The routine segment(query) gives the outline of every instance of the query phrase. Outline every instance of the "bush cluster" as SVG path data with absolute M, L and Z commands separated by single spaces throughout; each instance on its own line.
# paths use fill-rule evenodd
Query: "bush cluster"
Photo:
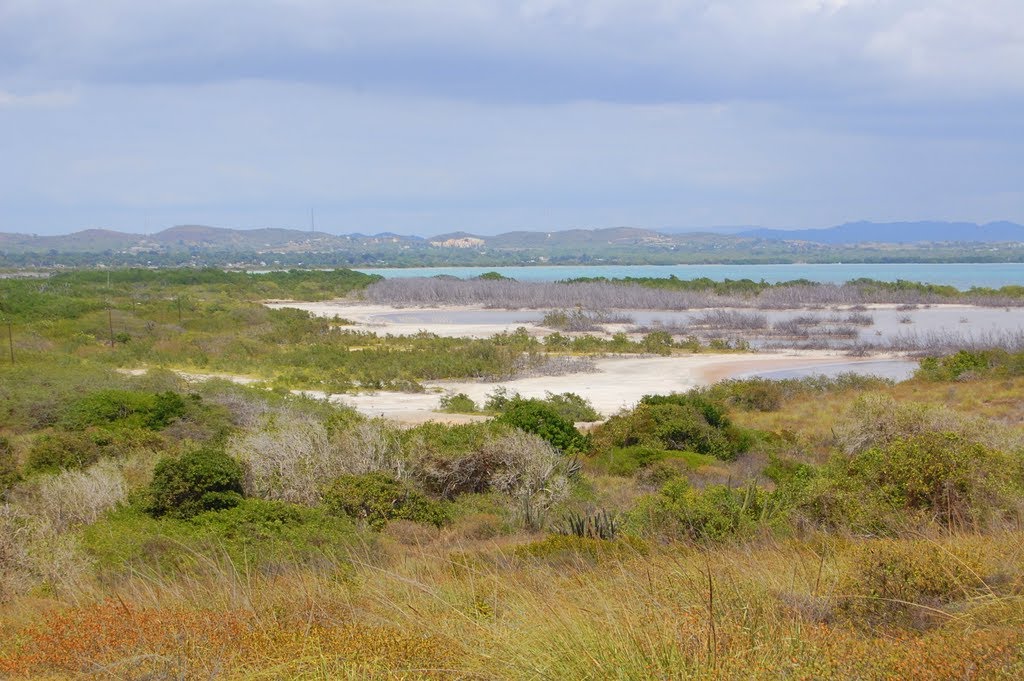
M 636 408 L 613 416 L 595 432 L 594 441 L 598 449 L 640 446 L 656 449 L 698 453 L 724 460 L 732 460 L 749 448 L 753 440 L 751 434 L 733 424 L 728 417 L 722 404 L 696 393 L 661 396 L 645 396 Z
M 327 489 L 324 496 L 327 507 L 341 513 L 366 522 L 371 528 L 381 529 L 391 520 L 407 520 L 440 526 L 449 521 L 448 511 L 444 504 L 430 499 L 407 484 L 380 473 L 370 473 L 362 475 L 341 475 Z
M 537 435 L 559 450 L 567 454 L 583 453 L 589 449 L 589 439 L 577 430 L 573 422 L 562 415 L 557 408 L 538 400 L 515 399 L 496 420 L 499 424 L 504 424 Z
M 243 497 L 243 471 L 239 463 L 221 450 L 213 449 L 199 449 L 174 458 L 165 458 L 156 465 L 149 489 L 149 502 L 146 509 L 155 517 L 168 516 L 178 518 L 189 518 L 204 512 L 231 508 L 239 504 Z
M 138 428 L 157 430 L 164 428 L 174 419 L 183 416 L 186 410 L 186 402 L 179 394 L 169 391 L 155 394 L 138 391 L 120 390 L 100 390 L 87 395 L 71 404 L 65 416 L 63 425 L 70 430 L 82 430 L 91 426 Z

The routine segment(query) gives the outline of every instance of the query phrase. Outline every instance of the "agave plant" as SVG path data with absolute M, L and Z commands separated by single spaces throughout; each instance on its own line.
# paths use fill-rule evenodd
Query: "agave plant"
M 566 522 L 560 530 L 561 534 L 577 536 L 577 537 L 610 540 L 615 538 L 618 530 L 618 522 L 614 515 L 605 510 L 601 510 L 593 513 L 583 514 L 570 512 L 566 518 Z

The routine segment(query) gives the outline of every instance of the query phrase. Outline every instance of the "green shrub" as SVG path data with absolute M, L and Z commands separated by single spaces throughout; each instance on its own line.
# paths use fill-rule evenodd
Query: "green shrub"
M 982 529 L 990 524 L 1009 519 L 1018 511 L 1024 488 L 1024 463 L 1019 456 L 1005 454 L 951 433 L 924 433 L 850 455 L 836 455 L 811 482 L 799 482 L 805 487 L 800 505 L 810 518 L 824 525 L 849 527 L 861 531 L 897 531 L 923 523 L 949 528 Z
M 57 431 L 50 434 L 41 435 L 36 438 L 29 449 L 26 465 L 27 472 L 44 472 L 49 473 L 67 469 L 80 469 L 95 463 L 102 455 L 101 449 L 93 437 L 86 433 Z
M 374 529 L 381 529 L 391 520 L 400 519 L 432 524 L 439 527 L 449 520 L 447 507 L 442 503 L 434 501 L 401 482 L 381 473 L 370 473 L 362 475 L 344 475 L 336 479 L 325 491 L 324 500 L 328 507 L 335 511 L 365 521 Z
M 678 459 L 674 458 L 670 460 L 657 461 L 646 467 L 641 469 L 636 475 L 636 484 L 640 489 L 649 490 L 656 490 L 661 488 L 669 482 L 683 476 L 682 470 Z
M 120 458 L 141 449 L 162 450 L 166 444 L 164 437 L 149 430 L 133 428 L 124 428 L 113 430 L 102 428 L 90 428 L 83 432 L 56 431 L 37 437 L 29 449 L 26 465 L 27 472 L 51 472 L 84 468 L 104 457 Z
M 550 407 L 565 419 L 572 422 L 590 422 L 600 420 L 601 416 L 586 399 L 575 393 L 569 392 L 558 394 L 547 392 L 543 403 Z
M 720 381 L 710 386 L 691 391 L 712 400 L 747 411 L 771 412 L 779 410 L 786 401 L 802 395 L 809 395 L 843 391 L 875 389 L 882 388 L 893 384 L 892 380 L 871 376 L 864 376 L 853 373 L 844 373 L 833 377 L 827 377 L 822 375 L 793 379 L 768 379 L 764 378 L 732 379 Z
M 928 357 L 922 360 L 915 376 L 924 380 L 935 381 L 950 381 L 989 376 L 1010 377 L 1024 375 L 1024 352 L 1012 353 L 1002 349 L 989 349 L 973 351 L 964 350 L 942 357 Z
M 193 569 L 208 556 L 226 553 L 240 569 L 250 569 L 254 566 L 289 564 L 334 557 L 357 537 L 357 531 L 350 519 L 333 514 L 324 509 L 256 499 L 245 499 L 230 509 L 203 512 L 188 519 L 168 517 L 155 518 L 132 507 L 122 507 L 113 511 L 98 522 L 82 529 L 82 545 L 96 562 L 101 573 L 116 573 L 152 565 L 163 571 Z
M 222 451 L 214 449 L 199 449 L 175 458 L 166 458 L 157 463 L 149 490 L 148 512 L 157 517 L 166 516 L 181 518 L 189 518 L 206 511 L 213 511 L 230 508 L 239 504 L 243 495 L 242 481 L 243 473 L 240 464 Z
M 180 395 L 174 392 L 151 393 L 123 390 L 101 390 L 85 396 L 70 405 L 64 419 L 64 426 L 73 430 L 82 430 L 91 426 L 121 426 L 158 430 L 164 428 L 174 419 L 184 415 L 186 408 L 186 402 Z
M 695 469 L 715 462 L 714 458 L 692 452 L 681 452 L 640 445 L 625 447 L 616 447 L 596 455 L 591 460 L 591 465 L 604 473 L 625 477 L 631 477 L 660 463 L 676 471 L 687 469 Z
M 442 396 L 439 401 L 439 411 L 447 413 L 455 413 L 470 414 L 478 412 L 477 404 L 465 393 L 458 393 L 458 394 Z
M 632 477 L 640 470 L 649 466 L 653 463 L 664 460 L 669 453 L 665 450 L 637 445 L 628 447 L 616 447 L 594 457 L 593 462 L 608 474 L 626 477 Z
M 752 534 L 759 526 L 765 526 L 780 516 L 783 510 L 769 492 L 752 485 L 742 488 L 733 488 L 721 485 L 713 485 L 701 490 L 692 487 L 684 477 L 669 480 L 658 493 L 643 496 L 626 516 L 623 527 L 632 534 L 670 539 L 686 539 L 696 541 L 717 540 Z
M 752 441 L 750 434 L 732 424 L 721 405 L 696 394 L 678 394 L 665 396 L 645 396 L 635 409 L 612 417 L 595 432 L 594 440 L 597 448 L 642 446 L 656 449 L 695 452 L 724 460 L 731 460 L 748 449 Z
M 588 439 L 576 429 L 574 423 L 565 418 L 552 407 L 537 400 L 515 400 L 496 421 L 539 436 L 561 451 L 568 454 L 586 452 L 589 444 Z
M 962 350 L 945 357 L 927 357 L 921 360 L 919 367 L 915 374 L 919 378 L 935 381 L 949 381 L 956 380 L 964 374 L 983 374 L 990 368 L 989 360 L 985 353 Z

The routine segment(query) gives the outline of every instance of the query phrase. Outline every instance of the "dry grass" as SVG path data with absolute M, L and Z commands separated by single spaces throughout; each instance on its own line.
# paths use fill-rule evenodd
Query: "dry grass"
M 293 573 L 273 578 L 225 573 L 208 583 L 128 580 L 119 591 L 122 596 L 41 616 L 31 625 L 8 626 L 0 648 L 0 672 L 16 677 L 42 676 L 96 678 L 397 678 L 491 679 L 876 678 L 1018 678 L 1024 671 L 1024 605 L 1020 600 L 1023 534 L 925 541 L 940 558 L 958 541 L 974 547 L 1005 570 L 972 576 L 970 591 L 951 590 L 948 600 L 905 605 L 928 613 L 927 627 L 905 628 L 850 626 L 838 605 L 855 595 L 840 591 L 856 568 L 857 542 L 824 538 L 709 548 L 674 546 L 593 553 L 571 543 L 557 551 L 515 551 L 495 545 L 476 550 L 406 548 L 390 561 L 358 559 L 355 574 Z
M 1024 427 L 1024 378 L 975 380 L 960 384 L 908 381 L 888 387 L 872 390 L 872 394 L 888 396 L 900 404 L 919 403 L 941 406 L 961 416 L 991 419 L 1020 433 Z M 849 411 L 854 396 L 847 392 L 802 397 L 787 401 L 780 410 L 773 412 L 737 412 L 733 418 L 742 425 L 774 432 L 788 431 L 799 435 L 802 443 L 813 445 L 811 450 L 819 452 L 833 441 L 833 434 L 840 421 Z

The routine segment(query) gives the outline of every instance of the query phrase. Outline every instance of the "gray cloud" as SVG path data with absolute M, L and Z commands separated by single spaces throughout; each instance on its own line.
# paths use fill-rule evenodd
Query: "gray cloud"
M 484 230 L 626 224 L 648 227 L 734 223 L 808 227 L 853 219 L 1024 219 L 1024 169 L 1024 4 L 1017 0 L 527 0 L 291 1 L 287 2 L 0 0 L 0 230 L 60 231 L 98 225 L 134 229 L 194 221 L 243 226 L 300 223 L 315 204 L 326 228 L 426 232 L 457 228 Z
M 695 99 L 807 97 L 854 93 L 891 97 L 983 97 L 1024 95 L 1024 5 L 1016 0 L 910 0 L 883 2 L 872 0 L 532 0 L 521 2 L 477 0 L 243 2 L 169 0 L 159 3 L 107 0 L 92 2 L 42 0 L 37 2 L 8 1 L 0 5 L 0 59 L 6 78 L 124 82 L 204 82 L 259 78 L 332 84 L 337 86 L 475 98 L 546 100 L 682 101 Z

